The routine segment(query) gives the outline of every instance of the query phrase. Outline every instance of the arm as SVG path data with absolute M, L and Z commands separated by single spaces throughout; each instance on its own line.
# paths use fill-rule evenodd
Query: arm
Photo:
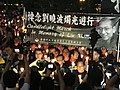
M 61 74 L 60 70 L 60 66 L 55 63 L 56 68 L 57 70 L 59 82 L 60 86 L 60 90 L 65 90 L 65 83 Z
M 50 74 L 53 72 L 48 69 L 46 69 L 45 77 L 50 77 Z
M 109 80 L 108 81 L 105 88 L 107 90 L 112 90 L 113 86 L 114 88 L 115 82 L 118 81 L 116 80 L 120 78 L 120 69 L 118 67 L 117 69 L 117 74 L 115 75 Z
M 1 84 L 3 85 L 4 84 L 3 81 L 3 77 L 5 73 L 9 68 L 11 66 L 11 62 L 9 61 L 6 65 L 4 70 L 3 71 L 1 76 L 0 83 Z
M 29 70 L 29 64 L 27 60 L 27 55 L 24 55 L 24 59 L 25 67 L 25 83 L 29 83 L 28 84 L 30 83 L 30 79 Z
M 25 74 L 24 84 L 23 85 L 21 89 L 19 90 L 29 90 L 30 86 L 30 82 L 29 69 L 29 64 L 27 60 L 27 55 L 25 53 L 24 57 L 25 69 L 26 70 L 22 73 Z

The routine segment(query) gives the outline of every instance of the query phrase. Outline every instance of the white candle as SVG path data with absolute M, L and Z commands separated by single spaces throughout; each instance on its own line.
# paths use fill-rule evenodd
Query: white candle
M 81 58 L 85 57 L 83 56 L 85 55 L 81 54 Z
M 46 49 L 46 53 L 50 52 L 48 51 L 50 50 Z
M 56 58 L 55 58 L 50 61 L 53 63 L 56 61 Z
M 75 62 L 72 62 L 72 66 L 74 67 L 75 66 Z

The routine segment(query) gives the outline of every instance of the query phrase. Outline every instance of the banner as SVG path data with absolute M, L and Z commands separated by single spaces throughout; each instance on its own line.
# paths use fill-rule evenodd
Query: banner
M 93 30 L 97 31 L 98 35 L 101 37 L 96 44 L 95 47 L 100 48 L 111 49 L 115 49 L 118 47 L 114 45 L 116 45 L 118 36 L 118 29 L 119 15 L 115 14 L 114 15 L 102 14 L 90 14 L 86 13 L 82 14 L 78 13 L 49 13 L 31 12 L 27 12 L 26 17 L 26 22 L 27 33 L 29 33 L 29 35 L 25 37 L 24 42 L 30 41 L 33 42 L 52 43 L 56 43 L 70 45 L 75 45 L 82 46 L 91 47 L 90 43 L 91 37 L 90 38 L 91 30 Z M 116 37 L 114 37 L 111 41 L 109 38 L 109 43 L 107 42 L 108 38 L 107 37 L 111 38 L 114 33 Z M 108 31 L 111 30 L 110 33 Z M 105 31 L 106 29 L 107 31 Z M 104 34 L 105 32 L 105 36 Z M 111 36 L 110 34 L 111 32 Z M 114 44 L 113 42 L 114 40 Z M 112 42 L 112 46 L 111 44 Z M 102 23 L 103 22 L 105 23 Z M 112 32 L 113 31 L 115 32 Z

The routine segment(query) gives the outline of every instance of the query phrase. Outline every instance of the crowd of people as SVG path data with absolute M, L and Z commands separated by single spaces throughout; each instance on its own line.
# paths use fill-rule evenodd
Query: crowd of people
M 116 60 L 117 50 L 95 49 L 92 54 L 92 50 L 86 47 L 66 45 L 57 44 L 35 43 L 27 43 L 23 44 L 22 39 L 19 34 L 22 32 L 22 13 L 20 8 L 14 8 L 17 10 L 10 11 L 5 9 L 1 11 L 0 16 L 1 17 L 0 24 L 0 41 L 0 49 L 0 90 L 18 90 L 16 89 L 25 90 L 119 90 L 120 78 L 120 71 L 119 67 L 120 65 Z

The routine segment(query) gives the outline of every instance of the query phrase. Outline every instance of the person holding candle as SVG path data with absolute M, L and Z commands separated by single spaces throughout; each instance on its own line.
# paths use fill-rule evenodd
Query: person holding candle
M 40 70 L 39 72 L 41 75 L 42 77 L 43 75 L 44 70 L 45 72 L 45 67 L 42 67 L 45 65 L 43 65 L 45 61 L 44 59 L 43 61 L 43 49 L 38 48 L 38 49 L 35 50 L 35 54 L 36 60 L 29 65 L 30 68 L 31 66 L 31 68 L 35 66 L 36 67 Z M 37 65 L 41 63 L 42 63 L 42 66 L 41 67 Z
M 88 74 L 87 81 L 92 87 L 93 88 L 97 88 L 98 87 L 103 88 L 101 87 L 101 83 L 103 80 L 104 73 L 103 70 L 103 64 L 99 61 L 100 55 L 98 52 L 98 50 L 94 50 L 93 53 L 93 60 L 90 60 L 88 66 L 89 64 Z
M 87 82 L 87 75 L 86 66 L 84 61 L 81 60 L 77 62 L 77 69 L 72 72 L 76 75 L 76 80 L 75 87 L 76 87 L 80 84 L 84 82 Z
M 74 49 L 70 51 L 70 59 L 71 65 L 73 61 L 76 65 L 77 60 L 81 59 L 80 56 L 80 54 L 77 49 Z
M 33 61 L 34 63 L 35 58 L 36 60 L 35 55 L 35 49 L 37 48 L 37 44 L 33 43 L 32 42 L 30 46 L 29 57 L 29 63 L 30 65 Z

